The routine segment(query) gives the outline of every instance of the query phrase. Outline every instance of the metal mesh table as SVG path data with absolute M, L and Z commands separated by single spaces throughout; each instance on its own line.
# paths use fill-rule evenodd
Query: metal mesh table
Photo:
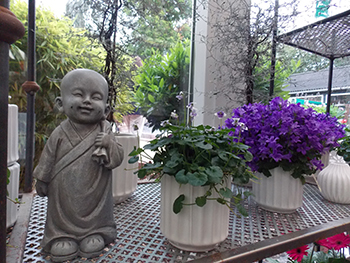
M 159 225 L 160 203 L 160 185 L 156 183 L 139 184 L 135 194 L 122 203 L 114 206 L 114 213 L 118 231 L 118 239 L 107 247 L 104 252 L 98 258 L 92 259 L 77 258 L 71 262 L 99 262 L 103 263 L 122 262 L 185 262 L 189 261 L 210 262 L 227 259 L 229 261 L 242 263 L 256 260 L 291 249 L 295 246 L 312 242 L 314 238 L 339 233 L 345 229 L 350 229 L 350 205 L 339 205 L 324 200 L 316 186 L 305 184 L 304 191 L 303 206 L 293 213 L 289 214 L 283 214 L 268 212 L 258 207 L 252 199 L 248 198 L 244 204 L 249 213 L 249 217 L 240 217 L 230 213 L 229 237 L 213 250 L 206 253 L 198 253 L 182 251 L 170 245 L 160 231 Z M 23 262 L 50 262 L 50 258 L 42 254 L 40 244 L 43 234 L 46 216 L 46 207 L 47 199 L 35 196 L 33 203 L 24 253 Z M 243 255 L 239 261 L 234 259 L 236 255 Z M 246 255 L 255 254 L 259 256 L 252 257 Z

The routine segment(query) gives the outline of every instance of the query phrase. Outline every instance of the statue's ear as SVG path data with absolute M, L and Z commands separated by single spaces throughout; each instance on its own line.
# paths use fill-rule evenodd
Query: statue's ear
M 63 111 L 63 107 L 62 98 L 61 97 L 57 97 L 55 100 L 55 104 L 60 113 L 61 113 L 65 112 Z
M 110 107 L 107 103 L 106 105 L 104 119 L 106 119 L 110 112 Z

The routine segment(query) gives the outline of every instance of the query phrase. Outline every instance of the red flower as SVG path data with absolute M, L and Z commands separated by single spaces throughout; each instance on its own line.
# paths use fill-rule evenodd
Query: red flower
M 334 248 L 335 250 L 339 250 L 342 248 L 348 247 L 350 244 L 350 236 L 343 233 L 341 233 L 328 238 L 328 243 L 330 247 L 330 248 Z
M 301 262 L 303 257 L 308 254 L 307 249 L 309 248 L 308 245 L 305 245 L 300 247 L 286 252 L 292 260 L 297 260 L 297 262 Z
M 332 247 L 330 244 L 328 239 L 326 238 L 327 239 L 323 239 L 316 242 L 318 245 L 325 247 L 328 249 L 331 249 Z

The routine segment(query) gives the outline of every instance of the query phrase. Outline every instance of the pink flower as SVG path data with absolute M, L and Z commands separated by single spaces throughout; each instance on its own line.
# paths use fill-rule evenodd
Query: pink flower
M 350 244 L 350 236 L 343 233 L 339 234 L 338 234 L 331 237 L 327 238 L 329 243 L 330 248 L 334 248 L 335 250 L 339 250 L 342 248 L 348 247 Z
M 324 247 L 328 249 L 331 249 L 332 248 L 329 243 L 329 241 L 326 237 L 326 239 L 323 239 L 316 242 L 317 244 Z
M 297 260 L 297 262 L 301 262 L 304 256 L 308 254 L 307 249 L 309 248 L 308 245 L 305 245 L 300 247 L 286 252 L 292 260 Z

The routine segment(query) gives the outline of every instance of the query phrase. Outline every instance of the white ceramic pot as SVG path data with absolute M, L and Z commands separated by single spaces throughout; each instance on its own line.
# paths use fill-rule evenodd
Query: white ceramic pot
M 7 153 L 7 164 L 8 166 L 14 163 L 18 160 L 19 156 L 18 151 L 18 109 L 17 105 L 12 104 L 8 104 L 8 143 L 7 148 L 8 146 Z
M 271 170 L 270 171 L 273 176 L 267 177 L 260 173 L 256 173 L 256 176 L 259 178 L 258 181 L 253 183 L 252 188 L 253 197 L 257 204 L 264 209 L 273 212 L 286 213 L 290 213 L 294 212 L 298 208 L 302 206 L 303 192 L 303 186 L 300 179 L 296 179 L 291 176 L 290 172 L 284 171 L 282 168 L 278 167 Z
M 138 140 L 136 135 L 130 134 L 117 134 L 116 137 L 118 142 L 123 146 L 124 152 L 124 160 L 120 166 L 112 170 L 112 191 L 115 204 L 116 203 L 120 203 L 124 201 L 134 193 L 137 187 L 138 178 L 136 174 L 134 174 L 138 168 L 138 163 L 131 164 L 127 163 L 130 157 L 128 156 L 134 148 L 134 146 L 138 148 Z
M 204 207 L 198 207 L 197 205 L 185 206 L 177 215 L 173 211 L 173 203 L 179 195 L 185 194 L 185 203 L 194 203 L 196 197 L 204 195 L 209 188 L 200 186 L 194 187 L 188 184 L 180 186 L 172 176 L 164 175 L 161 180 L 161 210 L 160 227 L 161 231 L 171 244 L 180 249 L 188 251 L 199 252 L 207 251 L 213 249 L 216 245 L 225 240 L 228 235 L 229 219 L 229 209 L 224 205 L 220 204 L 216 201 L 208 200 Z M 226 187 L 232 187 L 230 181 Z
M 16 162 L 11 165 L 7 167 L 9 169 L 10 173 L 10 182 L 7 186 L 7 190 L 9 194 L 9 198 L 13 200 L 14 200 L 19 197 L 18 196 L 19 188 L 19 183 L 20 165 Z M 7 228 L 15 224 L 17 217 L 18 212 L 17 209 L 17 205 L 13 202 L 9 200 L 7 200 L 6 219 L 6 226 Z
M 317 179 L 319 186 L 321 189 L 321 193 L 324 198 L 332 202 L 344 204 L 350 204 L 350 168 L 348 164 L 344 161 L 342 157 L 338 156 L 333 156 L 327 167 L 321 171 L 318 175 Z

